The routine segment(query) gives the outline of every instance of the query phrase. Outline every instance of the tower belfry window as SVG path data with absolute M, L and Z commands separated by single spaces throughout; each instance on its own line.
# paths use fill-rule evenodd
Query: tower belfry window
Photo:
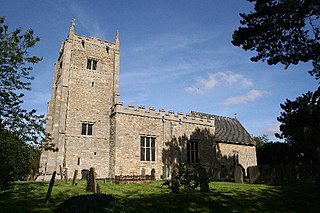
M 93 124 L 91 123 L 82 123 L 81 134 L 84 135 L 92 135 L 93 131 Z
M 97 70 L 97 62 L 99 61 L 92 59 L 88 58 L 87 61 L 87 69 L 93 70 Z

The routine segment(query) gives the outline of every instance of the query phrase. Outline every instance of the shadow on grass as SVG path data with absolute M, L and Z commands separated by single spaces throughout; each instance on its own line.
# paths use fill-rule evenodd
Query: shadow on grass
M 257 185 L 216 182 L 210 183 L 210 192 L 204 193 L 198 191 L 188 192 L 182 192 L 175 194 L 165 187 L 161 187 L 162 182 L 158 182 L 142 185 L 135 184 L 131 185 L 101 184 L 102 191 L 107 194 L 112 194 L 119 198 L 127 208 L 127 212 L 152 212 L 254 212 L 319 212 L 320 204 L 318 200 L 320 196 L 320 186 L 313 184 L 304 184 L 300 183 L 284 184 L 277 186 L 268 186 L 263 184 Z M 53 212 L 59 204 L 70 197 L 81 194 L 86 194 L 85 189 L 85 182 L 79 182 L 78 187 L 73 187 L 69 184 L 57 183 L 54 187 L 52 197 L 48 206 L 44 202 L 48 186 L 48 183 L 38 182 L 17 182 L 0 189 L 0 212 Z
M 207 193 L 202 193 L 198 191 L 190 192 L 181 192 L 176 194 L 172 193 L 157 195 L 150 195 L 143 197 L 142 196 L 124 199 L 125 204 L 128 208 L 128 212 L 264 212 L 269 211 L 270 203 L 275 204 L 281 195 L 277 192 L 270 191 L 266 192 L 261 191 L 253 193 L 248 192 L 232 193 L 212 190 Z M 280 212 L 285 212 L 286 208 L 279 203 L 271 209 L 276 209 Z

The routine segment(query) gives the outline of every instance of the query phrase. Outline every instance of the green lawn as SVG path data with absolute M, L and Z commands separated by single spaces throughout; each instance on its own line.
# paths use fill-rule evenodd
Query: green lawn
M 278 186 L 240 184 L 228 182 L 210 182 L 210 192 L 204 193 L 197 191 L 187 193 L 183 192 L 176 194 L 171 193 L 166 187 L 162 187 L 162 181 L 156 181 L 148 184 L 141 184 L 121 185 L 99 182 L 103 193 L 112 194 L 119 198 L 127 208 L 128 212 L 195 212 L 320 212 L 320 186 L 312 184 L 286 184 Z M 66 184 L 57 180 L 52 193 L 50 204 L 46 205 L 44 202 L 49 182 L 16 182 L 6 187 L 0 189 L 0 212 L 52 212 L 61 202 L 74 195 L 85 194 L 86 181 L 78 181 L 78 186 L 72 187 L 70 181 Z

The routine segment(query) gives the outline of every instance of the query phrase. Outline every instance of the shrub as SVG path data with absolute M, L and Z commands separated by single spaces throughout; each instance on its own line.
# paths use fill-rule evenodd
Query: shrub
M 191 191 L 197 188 L 200 184 L 198 176 L 195 173 L 194 167 L 190 165 L 186 164 L 181 164 L 178 168 L 178 169 L 173 172 L 171 180 L 166 180 L 163 185 L 167 185 L 172 191 L 173 192 L 179 192 L 180 188 L 181 187 L 182 187 L 184 191 Z

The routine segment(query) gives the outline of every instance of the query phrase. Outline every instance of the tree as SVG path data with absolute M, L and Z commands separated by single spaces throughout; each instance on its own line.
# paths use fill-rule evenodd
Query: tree
M 267 135 L 264 134 L 260 136 L 254 136 L 253 139 L 256 143 L 256 147 L 259 148 L 263 146 L 270 141 L 269 140 L 269 139 Z
M 27 180 L 29 176 L 34 176 L 38 172 L 39 164 L 40 152 L 39 148 L 33 146 L 29 144 L 27 144 L 20 140 L 11 133 L 3 129 L 0 129 L 0 139 L 1 143 L 0 148 L 0 184 L 5 184 L 11 181 L 18 180 Z
M 23 102 L 24 92 L 31 89 L 31 81 L 33 77 L 29 75 L 33 65 L 41 61 L 41 58 L 29 55 L 29 50 L 34 47 L 40 38 L 34 36 L 31 29 L 24 33 L 18 28 L 11 32 L 8 31 L 8 26 L 5 22 L 5 18 L 0 16 L 0 163 L 0 184 L 4 184 L 10 181 L 17 180 L 24 180 L 31 174 L 37 173 L 38 169 L 40 154 L 39 146 L 42 142 L 44 138 L 44 115 L 37 115 L 35 110 L 28 111 L 20 106 Z M 50 144 L 46 140 L 44 144 Z
M 258 54 L 250 59 L 255 62 L 260 60 L 265 61 L 270 65 L 281 63 L 287 68 L 292 64 L 297 64 L 300 62 L 312 62 L 313 68 L 309 73 L 320 80 L 320 24 L 320 0 L 247 0 L 254 3 L 254 11 L 247 14 L 239 14 L 242 17 L 241 24 L 246 27 L 240 27 L 234 31 L 232 43 L 236 46 L 240 46 L 245 50 L 256 51 Z
M 8 26 L 5 22 L 5 18 L 0 16 L 0 99 L 0 128 L 7 131 L 20 140 L 31 143 L 38 144 L 42 141 L 44 134 L 44 115 L 37 115 L 35 110 L 29 111 L 21 107 L 24 95 L 23 91 L 30 90 L 31 81 L 34 78 L 29 74 L 33 67 L 31 65 L 40 62 L 41 58 L 29 55 L 29 50 L 34 47 L 36 43 L 40 40 L 38 37 L 34 37 L 33 32 L 31 29 L 24 33 L 18 28 L 11 32 L 8 32 Z
M 276 136 L 283 139 L 284 138 L 287 143 L 291 144 L 295 150 L 297 154 L 301 155 L 302 154 L 306 160 L 311 160 L 316 163 L 319 162 L 320 150 L 320 86 L 317 91 L 313 92 L 308 92 L 297 98 L 293 101 L 287 99 L 285 103 L 281 105 L 282 110 L 281 115 L 276 119 L 283 124 L 280 125 L 281 134 L 276 134 Z

